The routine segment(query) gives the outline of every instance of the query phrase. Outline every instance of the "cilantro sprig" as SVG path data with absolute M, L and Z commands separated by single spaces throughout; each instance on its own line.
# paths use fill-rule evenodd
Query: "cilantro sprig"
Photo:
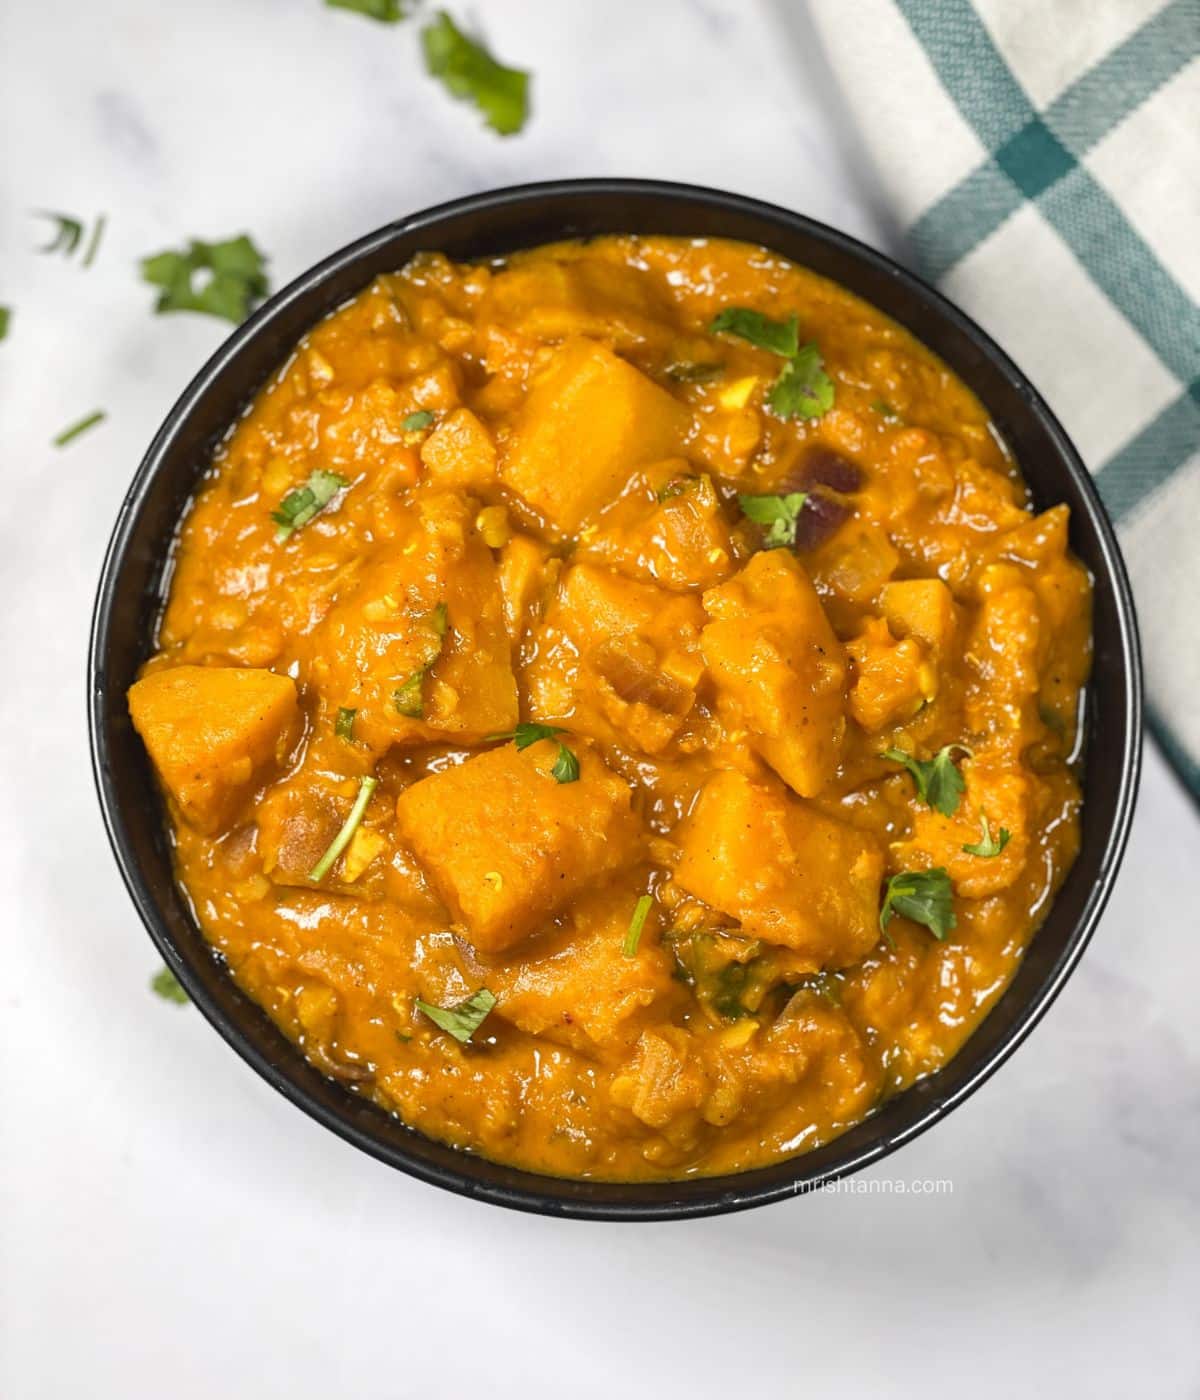
M 444 1008 L 432 1004 L 418 996 L 414 1000 L 415 1008 L 461 1044 L 468 1044 L 497 1003 L 495 995 L 486 987 L 482 987 L 471 996 L 453 1006 Z
M 191 239 L 184 250 L 168 250 L 146 258 L 140 263 L 143 280 L 161 289 L 155 308 L 156 313 L 191 311 L 208 314 L 240 324 L 255 304 L 268 294 L 269 286 L 265 271 L 265 258 L 247 234 L 243 234 L 221 242 L 212 243 Z
M 653 895 L 645 894 L 637 900 L 623 944 L 623 957 L 631 959 L 636 957 L 641 936 L 649 913 L 654 903 Z
M 511 731 L 487 735 L 488 741 L 513 742 L 518 750 L 522 750 L 543 739 L 554 739 L 565 730 L 560 727 L 534 722 L 524 722 Z M 558 753 L 555 762 L 550 771 L 557 783 L 569 783 L 579 780 L 580 768 L 576 755 L 562 741 L 558 740 Z
M 152 978 L 150 982 L 151 989 L 162 999 L 181 1005 L 186 1005 L 190 999 L 187 993 L 171 969 L 164 965 Z
M 330 845 L 309 873 L 308 878 L 314 883 L 319 883 L 333 866 L 349 844 L 362 820 L 372 796 L 378 785 L 378 780 L 372 776 L 364 776 L 361 781 L 359 792 L 348 816 Z
M 354 725 L 358 709 L 347 707 L 339 707 L 336 715 L 335 726 L 335 734 L 338 738 L 352 742 Z
M 980 812 L 981 838 L 978 843 L 963 844 L 962 849 L 965 853 L 984 858 L 993 858 L 1001 853 L 1011 838 L 1011 832 L 1000 826 L 996 835 L 992 835 L 986 812 Z
M 405 12 L 399 0 L 325 0 L 327 7 L 339 8 L 358 13 L 382 23 L 395 23 L 405 19 Z
M 497 61 L 480 42 L 465 35 L 443 9 L 422 31 L 421 38 L 427 72 L 442 82 L 453 96 L 474 103 L 490 127 L 500 135 L 514 135 L 523 128 L 529 113 L 529 75 L 526 71 L 505 66 Z
M 965 783 L 953 760 L 953 752 L 957 750 L 972 758 L 972 750 L 965 745 L 956 743 L 942 747 L 931 761 L 919 760 L 897 748 L 890 748 L 882 752 L 881 757 L 903 765 L 913 778 L 919 798 L 941 814 L 948 817 L 953 815 L 965 790 Z
M 317 468 L 310 475 L 306 484 L 287 492 L 271 515 L 277 526 L 276 538 L 280 541 L 287 539 L 293 532 L 307 524 L 331 502 L 338 492 L 351 484 L 347 479 L 336 473 Z
M 50 241 L 40 246 L 37 251 L 46 254 L 60 253 L 67 259 L 71 259 L 82 244 L 84 250 L 81 259 L 82 267 L 90 267 L 95 259 L 107 222 L 105 214 L 98 215 L 84 244 L 86 225 L 81 219 L 63 213 L 47 211 L 36 211 L 38 217 L 53 221 L 56 230 Z
M 738 494 L 739 507 L 748 519 L 767 528 L 763 543 L 764 548 L 769 549 L 791 545 L 795 539 L 797 523 L 808 493 L 803 491 L 777 495 L 756 495 Z
M 835 385 L 824 369 L 823 359 L 815 343 L 799 344 L 798 318 L 793 314 L 785 321 L 774 320 L 750 308 L 728 307 L 719 312 L 709 325 L 710 334 L 730 334 L 784 359 L 786 363 L 768 394 L 767 403 L 771 410 L 782 419 L 820 417 L 834 406 Z
M 925 871 L 904 871 L 889 877 L 879 915 L 879 928 L 890 943 L 889 924 L 896 913 L 925 927 L 940 941 L 944 941 L 957 924 L 952 902 L 952 888 L 948 872 L 940 867 Z
M 52 439 L 52 445 L 59 448 L 64 447 L 77 438 L 106 419 L 107 415 L 104 410 L 97 410 L 64 429 Z

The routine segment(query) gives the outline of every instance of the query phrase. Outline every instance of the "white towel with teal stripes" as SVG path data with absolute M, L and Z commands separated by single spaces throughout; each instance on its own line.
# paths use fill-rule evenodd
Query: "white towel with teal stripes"
M 1195 797 L 1200 787 L 1200 0 L 808 0 L 826 56 L 906 239 L 908 260 L 994 335 L 1036 383 L 1075 440 L 1116 520 L 1134 584 L 1142 632 L 1151 726 Z

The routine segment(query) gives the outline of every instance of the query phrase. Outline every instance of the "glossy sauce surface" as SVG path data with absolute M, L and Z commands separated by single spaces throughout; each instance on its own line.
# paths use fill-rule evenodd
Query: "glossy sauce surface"
M 156 653 L 130 703 L 168 795 L 178 871 L 204 931 L 242 985 L 320 1068 L 432 1136 L 519 1166 L 560 1175 L 636 1179 L 748 1169 L 826 1141 L 953 1055 L 1006 985 L 1079 847 L 1078 724 L 1090 653 L 1090 580 L 1068 550 L 1065 506 L 1034 516 L 1021 478 L 967 388 L 905 332 L 847 292 L 762 250 L 720 241 L 612 238 L 534 250 L 491 265 L 457 266 L 433 254 L 378 282 L 308 335 L 222 446 L 182 525 Z M 784 359 L 708 325 L 729 306 L 799 321 L 799 341 L 817 344 L 835 393 L 827 412 L 783 420 L 767 401 Z M 945 869 L 957 923 L 944 940 L 903 916 L 877 920 L 889 876 Z M 935 810 L 887 748 L 930 760 L 946 746 L 965 787 L 951 815 Z M 271 514 L 320 470 L 348 483 L 284 538 Z M 453 1007 L 483 987 L 496 1004 L 465 1045 L 417 1006 Z M 778 549 L 738 497 L 807 494 Z M 366 777 L 377 781 L 349 846 L 318 881 L 311 872 L 345 822 Z M 561 730 L 522 747 L 497 737 L 530 720 Z M 654 897 L 634 954 L 623 948 L 639 896 Z M 990 857 L 963 850 L 1002 830 L 1009 839 Z M 578 778 L 560 782 L 561 744 L 578 765 Z

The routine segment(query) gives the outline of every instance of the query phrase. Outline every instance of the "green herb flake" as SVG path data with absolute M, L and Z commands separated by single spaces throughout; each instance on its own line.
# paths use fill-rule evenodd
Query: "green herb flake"
M 434 422 L 434 413 L 428 410 L 419 410 L 410 414 L 402 420 L 401 426 L 404 431 L 418 432 L 427 428 Z
M 12 314 L 12 310 L 7 306 L 0 305 L 0 341 L 2 341 L 7 337 L 10 326 Z
M 997 835 L 993 838 L 986 814 L 981 812 L 981 839 L 978 843 L 962 845 L 962 849 L 965 853 L 984 858 L 991 858 L 999 855 L 1011 839 L 1011 833 L 1003 827 L 999 828 Z
M 666 377 L 677 383 L 702 383 L 718 377 L 725 369 L 722 362 L 708 363 L 689 361 L 676 361 L 667 365 L 664 372 Z
M 393 691 L 393 701 L 396 711 L 407 718 L 418 719 L 423 718 L 423 683 L 427 668 L 422 668 L 414 673 Z
M 324 0 L 327 7 L 342 9 L 357 13 L 382 23 L 395 23 L 405 19 L 405 12 L 399 0 Z
M 944 941 L 957 922 L 952 903 L 952 887 L 947 871 L 940 867 L 926 871 L 897 873 L 888 880 L 883 903 L 879 915 L 879 925 L 882 932 L 889 940 L 888 927 L 894 914 L 898 914 L 926 927 L 939 941 Z
M 571 783 L 577 781 L 580 775 L 580 768 L 578 758 L 565 744 L 559 741 L 557 758 L 550 771 L 555 781 L 561 784 Z
M 339 491 L 350 485 L 349 481 L 336 473 L 317 468 L 310 475 L 307 483 L 288 492 L 281 501 L 279 507 L 270 514 L 278 527 L 275 538 L 280 541 L 287 539 L 293 532 L 307 524 L 329 504 Z
M 654 902 L 653 896 L 648 893 L 638 898 L 623 944 L 623 956 L 629 959 L 636 958 L 640 940 L 649 912 Z
M 870 409 L 874 412 L 888 420 L 899 422 L 902 421 L 900 414 L 889 402 L 881 398 L 873 401 L 870 405 Z
M 523 128 L 529 113 L 529 74 L 523 70 L 507 67 L 497 62 L 482 44 L 465 35 L 443 9 L 422 31 L 421 38 L 427 71 L 443 83 L 453 96 L 473 102 L 480 110 L 487 124 L 500 135 L 514 134 Z
M 794 314 L 785 321 L 777 321 L 749 308 L 739 307 L 728 307 L 719 312 L 709 325 L 709 334 L 727 333 L 744 340 L 756 347 L 789 359 L 799 351 L 798 318 Z
M 370 800 L 378 785 L 378 780 L 372 776 L 364 776 L 361 781 L 359 792 L 348 816 L 333 841 L 307 876 L 311 882 L 320 883 L 345 850 L 362 820 Z
M 430 612 L 427 620 L 431 629 L 439 639 L 445 639 L 448 629 L 448 610 L 446 602 L 439 602 Z
M 794 492 L 781 495 L 738 495 L 739 506 L 746 518 L 767 528 L 763 543 L 765 549 L 789 546 L 794 542 L 798 518 L 807 498 L 807 492 Z
M 265 271 L 265 257 L 245 234 L 214 244 L 191 239 L 185 250 L 170 250 L 145 258 L 140 265 L 143 280 L 161 289 L 155 308 L 156 313 L 192 311 L 213 315 L 240 325 L 255 304 L 268 294 L 269 286 Z
M 964 780 L 952 760 L 954 751 L 959 750 L 969 757 L 973 757 L 972 751 L 963 744 L 951 744 L 943 747 L 930 761 L 919 760 L 897 748 L 890 748 L 882 752 L 881 757 L 903 765 L 913 778 L 920 799 L 946 817 L 953 816 L 965 789 Z
M 169 967 L 163 966 L 151 979 L 150 986 L 154 993 L 165 1000 L 182 1005 L 186 1005 L 190 999 L 187 993 Z
M 699 485 L 700 479 L 696 477 L 686 476 L 680 476 L 670 480 L 661 487 L 656 493 L 657 501 L 661 503 L 681 496 L 692 490 Z
M 96 257 L 106 226 L 107 220 L 105 215 L 101 214 L 97 218 L 92 230 L 82 261 L 82 266 L 86 268 L 92 265 Z
M 822 357 L 816 345 L 810 342 L 804 346 L 791 358 L 768 394 L 767 402 L 772 411 L 781 419 L 800 418 L 809 419 L 819 417 L 833 408 L 835 394 L 833 382 L 824 369 Z
M 524 749 L 544 739 L 553 739 L 564 731 L 561 727 L 533 722 L 519 723 L 513 731 L 491 734 L 485 737 L 490 742 L 513 742 L 519 751 Z M 552 777 L 559 783 L 570 783 L 578 780 L 580 773 L 579 763 L 575 754 L 560 740 L 556 760 L 550 771 Z
M 107 415 L 104 410 L 97 410 L 65 429 L 52 439 L 52 445 L 59 448 L 63 447 L 106 419 Z
M 82 221 L 72 216 L 57 212 L 47 211 L 36 211 L 38 217 L 51 221 L 55 226 L 54 234 L 49 242 L 40 246 L 37 251 L 41 253 L 61 253 L 69 259 L 78 247 L 83 237 L 84 225 Z
M 461 1044 L 468 1044 L 496 1004 L 496 997 L 488 988 L 482 987 L 467 999 L 451 1007 L 444 1008 L 433 1005 L 420 997 L 413 999 L 416 1009 Z
M 348 741 L 352 741 L 354 724 L 357 712 L 356 708 L 339 707 L 335 723 L 335 733 L 338 738 Z

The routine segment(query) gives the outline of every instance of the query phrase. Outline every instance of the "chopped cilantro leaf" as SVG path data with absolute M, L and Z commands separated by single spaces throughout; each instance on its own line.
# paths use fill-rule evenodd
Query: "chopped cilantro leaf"
M 44 253 L 62 252 L 66 257 L 70 258 L 82 240 L 84 228 L 82 221 L 66 214 L 48 211 L 37 211 L 39 217 L 52 221 L 55 225 L 55 232 L 50 242 L 40 246 L 37 251 Z
M 395 23 L 405 18 L 405 13 L 399 0 L 325 0 L 326 6 L 334 8 L 340 8 L 358 13 L 382 23 Z
M 141 264 L 142 278 L 161 289 L 155 308 L 156 312 L 191 311 L 206 313 L 240 324 L 257 302 L 267 295 L 268 289 L 264 257 L 246 234 L 218 243 L 190 240 L 185 251 L 170 250 L 145 258 Z
M 427 620 L 432 630 L 439 639 L 444 639 L 448 630 L 448 610 L 445 602 L 439 602 L 431 611 Z
M 315 883 L 320 882 L 334 865 L 350 842 L 364 815 L 372 795 L 378 785 L 377 779 L 371 776 L 362 777 L 359 791 L 348 817 L 330 845 L 309 873 L 308 878 Z
M 816 345 L 811 343 L 800 348 L 790 360 L 769 392 L 767 402 L 772 411 L 781 419 L 819 417 L 833 407 L 835 386 L 823 367 L 823 360 Z
M 654 902 L 653 897 L 649 894 L 644 894 L 637 900 L 623 945 L 623 956 L 631 959 L 636 956 L 640 940 L 648 914 Z
M 952 905 L 952 887 L 947 871 L 941 867 L 925 871 L 898 873 L 889 878 L 879 916 L 880 929 L 888 938 L 888 926 L 894 914 L 898 914 L 926 927 L 937 939 L 944 941 L 957 922 Z
M 415 1007 L 437 1026 L 462 1044 L 467 1044 L 496 1004 L 496 997 L 488 988 L 482 987 L 471 996 L 454 1006 L 443 1008 L 431 1004 L 419 996 L 414 999 Z
M 427 71 L 443 83 L 453 96 L 474 102 L 482 113 L 487 124 L 500 135 L 509 135 L 520 131 L 527 120 L 529 109 L 528 89 L 530 76 L 525 71 L 505 66 L 496 61 L 483 45 L 464 34 L 443 9 L 422 31 L 421 37 Z
M 753 522 L 768 527 L 764 539 L 764 548 L 771 549 L 790 545 L 794 542 L 798 518 L 807 498 L 807 492 L 793 492 L 782 495 L 753 495 L 739 494 L 738 501 L 743 514 Z
M 427 668 L 422 668 L 414 673 L 393 691 L 393 702 L 396 709 L 400 714 L 413 719 L 423 718 L 423 683 Z
M 970 758 L 972 751 L 962 743 L 944 746 L 930 761 L 919 760 L 899 749 L 889 747 L 880 756 L 903 765 L 912 776 L 920 799 L 945 816 L 953 816 L 966 786 L 952 759 L 954 750 L 960 750 Z
M 96 410 L 59 433 L 52 441 L 52 445 L 61 448 L 106 419 L 107 415 L 104 410 Z
M 709 325 L 710 334 L 727 333 L 747 341 L 754 346 L 788 359 L 797 354 L 799 347 L 797 316 L 793 314 L 787 321 L 776 321 L 752 309 L 741 307 L 728 307 L 719 312 Z
M 281 501 L 279 507 L 270 514 L 277 525 L 276 538 L 281 541 L 287 538 L 296 530 L 307 524 L 331 502 L 338 491 L 350 485 L 347 479 L 336 473 L 317 468 L 310 475 L 307 483 L 288 492 Z
M 183 1005 L 187 1004 L 190 998 L 170 968 L 163 966 L 152 978 L 150 984 L 151 988 L 157 995 L 166 1000 Z
M 410 414 L 402 421 L 401 426 L 404 431 L 421 431 L 430 426 L 434 420 L 434 414 L 428 410 L 419 410 Z
M 723 363 L 708 363 L 689 361 L 676 361 L 667 365 L 665 373 L 668 378 L 677 383 L 700 383 L 719 376 L 724 368 Z
M 966 853 L 985 858 L 998 857 L 1011 838 L 1011 833 L 1002 826 L 995 837 L 992 836 L 986 813 L 981 813 L 981 838 L 978 843 L 964 844 L 961 849 Z
M 0 341 L 4 340 L 7 336 L 10 327 L 12 312 L 10 307 L 0 305 Z
M 577 757 L 565 744 L 559 741 L 557 758 L 551 769 L 551 775 L 558 783 L 563 784 L 578 781 L 580 774 L 580 769 Z
M 335 733 L 337 737 L 350 742 L 353 738 L 353 729 L 357 712 L 356 708 L 339 707 L 335 723 Z

